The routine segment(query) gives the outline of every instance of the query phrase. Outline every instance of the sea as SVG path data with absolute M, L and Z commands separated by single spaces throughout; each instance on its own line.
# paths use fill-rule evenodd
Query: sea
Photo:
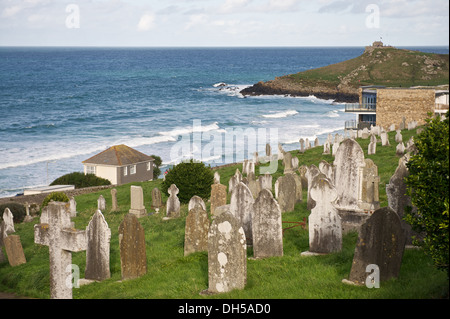
M 212 166 L 222 165 L 241 161 L 245 158 L 251 158 L 254 151 L 264 155 L 266 142 L 271 145 L 273 153 L 277 153 L 279 143 L 287 150 L 299 149 L 299 138 L 313 140 L 318 137 L 321 146 L 329 134 L 344 133 L 345 121 L 354 119 L 356 115 L 345 113 L 345 104 L 314 97 L 268 96 L 245 97 L 239 93 L 245 87 L 280 76 L 320 67 L 357 57 L 363 53 L 364 47 L 212 47 L 127 48 L 69 47 L 0 47 L 0 197 L 14 196 L 29 188 L 47 185 L 64 174 L 83 170 L 83 161 L 113 145 L 125 144 L 146 154 L 162 157 L 162 172 L 183 160 L 193 158 Z M 448 47 L 407 47 L 415 50 L 448 54 Z

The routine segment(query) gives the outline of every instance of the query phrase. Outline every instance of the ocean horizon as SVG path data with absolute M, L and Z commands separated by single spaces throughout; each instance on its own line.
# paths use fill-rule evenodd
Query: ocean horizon
M 266 141 L 271 144 L 273 152 L 277 154 L 279 142 L 285 150 L 299 149 L 299 138 L 308 139 L 312 142 L 318 137 L 321 146 L 329 134 L 343 134 L 345 121 L 354 119 L 354 115 L 345 113 L 345 104 L 313 97 L 267 96 L 244 97 L 239 92 L 245 87 L 280 76 L 336 63 L 356 57 L 363 53 L 365 47 L 0 47 L 0 116 L 3 120 L 0 129 L 0 197 L 14 196 L 28 188 L 47 185 L 64 174 L 83 170 L 82 161 L 114 145 L 125 144 L 146 154 L 160 156 L 163 161 L 162 171 L 186 158 L 193 157 L 213 166 L 236 162 L 250 157 L 255 150 L 264 155 Z M 448 54 L 449 48 L 445 47 L 398 47 L 428 52 Z M 238 139 L 253 134 L 261 137 L 251 141 Z M 227 135 L 239 136 L 231 144 L 226 142 Z

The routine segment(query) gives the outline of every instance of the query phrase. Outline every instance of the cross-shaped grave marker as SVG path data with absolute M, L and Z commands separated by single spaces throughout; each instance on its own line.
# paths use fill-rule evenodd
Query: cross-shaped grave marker
M 36 244 L 45 245 L 49 247 L 50 270 L 50 293 L 52 299 L 72 299 L 72 252 L 87 250 L 86 230 L 77 230 L 73 228 L 67 203 L 59 202 L 50 202 L 48 206 L 44 208 L 41 217 L 41 223 L 34 226 L 34 240 Z

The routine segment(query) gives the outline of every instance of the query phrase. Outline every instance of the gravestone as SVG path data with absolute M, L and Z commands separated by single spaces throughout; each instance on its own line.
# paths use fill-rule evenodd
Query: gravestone
M 294 179 L 296 187 L 295 192 L 295 203 L 299 203 L 302 202 L 303 199 L 302 194 L 302 184 L 301 177 L 297 174 L 294 172 L 291 174 Z
M 42 212 L 41 217 L 41 223 L 34 225 L 34 243 L 42 245 L 49 246 L 50 276 L 50 294 L 52 299 L 72 299 L 72 285 L 67 285 L 66 280 L 72 276 L 72 271 L 71 267 L 72 261 L 72 252 L 78 252 L 86 250 L 87 246 L 86 235 L 86 231 L 78 230 L 74 229 L 71 221 L 67 203 L 51 201 Z
M 152 200 L 151 209 L 153 209 L 158 212 L 161 207 L 163 207 L 162 199 L 162 195 L 160 190 L 158 190 L 160 189 L 156 187 L 152 189 L 152 194 L 151 192 Z
M 15 232 L 14 223 L 13 219 L 14 217 L 9 208 L 5 208 L 2 218 L 3 218 L 4 227 L 4 231 L 3 235 L 13 233 Z
M 216 171 L 214 174 L 214 183 L 216 184 L 220 184 L 220 174 Z
M 376 142 L 370 142 L 368 146 L 368 155 L 372 155 L 376 154 Z
M 375 211 L 366 221 L 361 227 L 355 250 L 351 269 L 349 277 L 349 281 L 362 285 L 366 282 L 367 275 L 366 267 L 371 264 L 379 266 L 380 281 L 384 281 L 389 279 L 398 277 L 401 265 L 405 243 L 405 236 L 398 215 L 389 207 L 384 207 Z
M 193 252 L 206 251 L 208 250 L 208 231 L 210 226 L 209 221 L 208 215 L 206 211 L 201 204 L 197 203 L 194 208 L 189 209 L 189 212 L 186 218 L 185 229 L 184 256 L 186 256 Z
M 260 175 L 258 179 L 259 181 L 261 191 L 263 189 L 270 189 L 268 190 L 272 191 L 272 181 L 273 179 L 271 174 L 267 173 L 263 174 L 265 175 Z
M 293 171 L 294 171 L 298 170 L 299 166 L 299 161 L 298 157 L 294 156 L 295 157 L 292 157 L 291 163 Z
M 407 186 L 405 182 L 405 178 L 409 175 L 409 172 L 404 158 L 403 157 L 399 159 L 399 163 L 394 174 L 390 179 L 388 184 L 386 184 L 386 193 L 388 201 L 388 206 L 392 208 L 397 214 L 400 218 L 402 227 L 404 230 L 406 238 L 406 244 L 411 246 L 412 242 L 412 235 L 418 235 L 413 232 L 410 224 L 403 220 L 403 217 L 405 213 L 405 208 L 409 206 L 412 207 L 411 198 L 407 194 Z
M 221 184 L 212 184 L 211 187 L 210 208 L 210 212 L 212 216 L 216 216 L 216 209 L 221 206 L 226 205 L 227 199 L 227 193 L 226 186 Z
M 307 165 L 301 165 L 298 170 L 301 180 L 303 189 L 307 189 L 308 185 L 308 181 L 307 177 L 308 169 L 309 169 Z
M 305 150 L 307 150 L 311 148 L 310 142 L 308 138 L 306 138 L 305 141 Z
M 106 202 L 105 198 L 101 195 L 100 195 L 97 201 L 97 209 L 103 211 L 107 210 L 106 209 Z
M 130 188 L 131 206 L 130 210 L 129 208 L 129 213 L 136 215 L 136 217 L 140 218 L 141 217 L 146 216 L 147 212 L 144 205 L 144 201 L 143 190 L 141 186 L 136 186 L 132 185 Z
M 325 175 L 329 180 L 332 184 L 332 182 L 334 179 L 334 169 L 332 165 L 326 161 L 324 160 L 322 160 L 319 164 L 319 171 Z
M 239 170 L 240 169 L 236 169 L 235 175 L 230 178 L 229 183 L 228 192 L 231 193 L 236 185 L 242 181 L 242 175 Z
M 121 268 L 122 280 L 137 278 L 147 273 L 147 262 L 144 230 L 135 214 L 128 213 L 124 218 L 119 227 L 119 241 Z
M 285 151 L 284 150 L 282 147 L 282 144 L 280 143 L 278 143 L 278 160 L 283 160 L 284 158 Z
M 265 151 L 266 155 L 266 156 L 270 157 L 272 154 L 271 147 L 269 143 L 266 143 Z
M 277 199 L 282 213 L 286 212 L 293 211 L 296 201 L 296 183 L 293 174 L 285 174 L 287 175 L 281 176 L 277 179 L 278 185 L 278 192 Z
M 299 151 L 300 153 L 304 153 L 305 149 L 305 142 L 302 137 L 299 141 L 300 145 L 300 149 Z
M 247 244 L 250 245 L 252 244 L 252 222 L 251 218 L 253 209 L 254 199 L 252 194 L 249 188 L 241 181 L 233 190 L 230 200 L 230 213 L 237 218 L 237 219 L 241 224 L 245 233 L 245 236 L 247 240 Z
M 277 202 L 274 198 L 271 191 L 267 189 L 262 189 L 253 206 L 252 224 L 253 244 L 253 253 L 255 258 L 261 258 L 277 256 L 283 256 L 283 245 L 282 226 L 281 209 Z
M 169 196 L 169 197 L 166 204 L 166 216 L 169 218 L 176 218 L 180 217 L 180 202 L 177 196 L 178 192 L 179 194 L 179 189 L 177 188 L 175 184 L 171 184 L 171 185 L 168 190 Z
M 358 205 L 362 210 L 367 211 L 373 211 L 380 208 L 379 197 L 379 186 L 380 178 L 378 175 L 378 169 L 374 162 L 370 159 L 365 159 L 365 166 L 360 167 L 360 171 L 359 175 L 360 179 L 360 188 L 358 201 Z
M 395 142 L 397 143 L 401 143 L 403 141 L 402 136 L 402 134 L 400 130 L 397 130 L 396 133 L 395 138 Z
M 261 190 L 259 181 L 256 178 L 254 173 L 252 172 L 250 172 L 247 178 L 247 185 L 251 192 L 253 197 L 256 198 L 258 195 L 260 190 Z
M 238 219 L 228 212 L 225 212 L 215 218 L 210 227 L 208 235 L 208 289 L 206 293 L 210 294 L 228 292 L 237 289 L 244 289 L 246 284 L 247 272 L 247 263 L 246 240 L 244 231 Z
M 355 140 L 347 139 L 342 143 L 334 160 L 333 165 L 335 167 L 334 180 L 334 185 L 336 188 L 338 196 L 336 203 L 337 209 L 345 211 L 359 211 L 358 202 L 360 176 L 360 168 L 365 165 L 364 153 L 359 144 Z
M 334 204 L 337 198 L 337 192 L 336 190 L 328 178 L 321 174 L 315 178 L 316 179 L 311 190 L 311 198 L 315 201 L 315 205 L 312 209 L 309 218 L 309 252 L 323 254 L 341 251 L 342 247 L 342 235 L 341 220 L 335 207 Z
M 112 205 L 111 210 L 112 212 L 117 211 L 119 210 L 117 198 L 117 189 L 113 188 L 115 189 L 111 189 L 111 197 Z
M 331 146 L 330 142 L 326 141 L 323 146 L 323 153 L 321 154 L 325 155 L 329 155 L 330 154 L 330 150 Z
M 292 166 L 292 156 L 290 152 L 287 152 L 284 157 L 283 163 L 284 167 L 284 174 L 290 173 L 294 170 Z
M 76 217 L 77 213 L 77 204 L 75 198 L 72 196 L 69 201 L 69 205 L 70 217 L 72 218 Z
M 336 154 L 340 146 L 340 145 L 339 141 L 337 141 L 333 143 L 332 148 L 332 156 L 336 156 Z
M 3 239 L 3 244 L 4 244 L 9 263 L 12 267 L 18 266 L 18 265 L 26 263 L 26 261 L 19 235 L 10 235 L 4 238 Z M 1 250 L 1 245 L 0 248 Z
M 380 135 L 381 141 L 382 146 L 388 146 L 390 145 L 389 141 L 389 137 L 387 132 L 386 131 L 382 131 Z
M 319 140 L 317 136 L 314 141 L 314 147 L 316 147 L 320 146 Z
M 110 247 L 111 231 L 103 215 L 100 210 L 97 210 L 91 219 L 86 229 L 87 242 L 86 257 L 85 279 L 100 281 L 110 278 Z
M 396 154 L 398 157 L 402 157 L 405 153 L 405 146 L 403 142 L 401 143 L 399 143 L 396 148 Z
M 188 212 L 192 209 L 197 205 L 200 205 L 206 212 L 206 206 L 202 198 L 196 195 L 194 195 L 190 200 L 188 204 Z

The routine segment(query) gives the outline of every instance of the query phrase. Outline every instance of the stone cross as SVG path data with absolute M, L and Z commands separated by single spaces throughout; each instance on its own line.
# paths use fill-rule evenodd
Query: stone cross
M 211 187 L 210 208 L 210 212 L 212 216 L 216 216 L 216 208 L 221 206 L 226 205 L 227 199 L 227 193 L 226 186 L 221 184 L 212 184 Z
M 100 195 L 97 201 L 98 204 L 97 209 L 102 210 L 100 211 L 105 211 L 106 209 L 106 202 L 105 198 L 101 195 Z
M 72 276 L 72 271 L 71 267 L 72 261 L 72 252 L 78 252 L 86 250 L 87 246 L 86 235 L 86 231 L 73 229 L 67 203 L 61 202 L 50 202 L 41 215 L 41 223 L 34 226 L 34 240 L 36 244 L 44 245 L 49 247 L 50 271 L 50 294 L 52 299 L 72 299 L 72 285 L 67 284 L 67 279 Z
M 230 200 L 230 211 L 237 219 L 241 224 L 244 230 L 246 239 L 247 239 L 247 244 L 252 245 L 252 223 L 251 219 L 253 208 L 254 199 L 252 194 L 249 188 L 241 181 L 233 190 Z
M 253 252 L 255 258 L 262 258 L 276 256 L 283 256 L 283 247 L 282 224 L 281 210 L 278 202 L 274 199 L 271 191 L 267 189 L 262 189 L 253 206 L 252 224 L 253 244 Z
M 310 252 L 317 253 L 328 253 L 337 252 L 342 249 L 342 235 L 341 220 L 335 207 L 334 204 L 337 198 L 337 192 L 329 179 L 320 174 L 314 184 L 311 190 L 311 197 L 316 203 L 312 209 L 309 218 L 309 242 Z
M 111 231 L 103 215 L 99 209 L 92 217 L 86 229 L 87 241 L 86 260 L 85 279 L 100 281 L 110 278 L 110 247 Z
M 228 212 L 224 212 L 214 219 L 210 227 L 208 235 L 208 288 L 206 293 L 211 293 L 209 294 L 228 292 L 235 289 L 244 289 L 246 284 L 247 274 L 247 260 L 246 239 L 244 231 L 238 219 Z
M 147 212 L 144 205 L 144 201 L 143 190 L 141 186 L 136 186 L 132 185 L 130 188 L 131 206 L 129 210 L 129 213 L 136 215 L 136 217 L 140 218 L 141 217 L 146 216 Z
M 206 211 L 201 204 L 197 203 L 193 208 L 189 209 L 189 212 L 187 218 L 186 216 L 185 230 L 184 253 L 184 257 L 194 252 L 204 251 L 208 251 L 208 233 L 210 225 L 208 215 Z
M 111 189 L 111 190 L 112 206 L 111 211 L 117 211 L 119 210 L 118 206 L 117 195 L 117 191 L 114 187 L 114 189 Z
M 361 227 L 355 250 L 351 269 L 349 277 L 349 281 L 362 285 L 366 282 L 368 274 L 365 269 L 369 265 L 376 265 L 379 269 L 380 281 L 384 281 L 389 279 L 398 277 L 402 261 L 405 243 L 405 235 L 402 228 L 399 216 L 389 207 L 384 207 L 375 211 L 366 221 Z
M 169 218 L 176 218 L 180 217 L 180 202 L 177 196 L 178 192 L 179 194 L 179 189 L 177 188 L 175 184 L 171 184 L 170 188 L 168 189 L 169 197 L 166 204 L 166 216 Z
M 147 273 L 147 263 L 145 239 L 145 235 L 144 230 L 137 218 L 136 215 L 128 213 L 125 217 L 119 227 L 119 238 L 120 256 L 121 264 L 122 280 L 137 278 Z

